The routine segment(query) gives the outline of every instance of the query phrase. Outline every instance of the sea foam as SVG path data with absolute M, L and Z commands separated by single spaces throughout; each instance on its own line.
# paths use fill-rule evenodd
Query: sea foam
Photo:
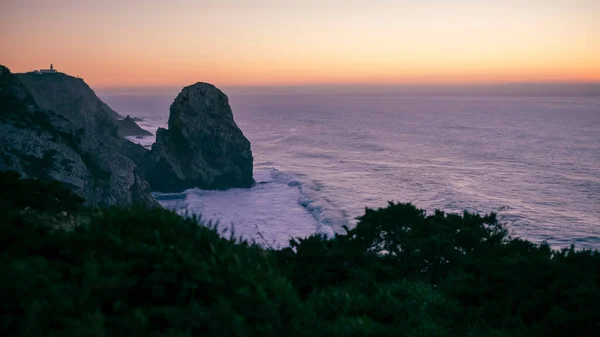
M 274 248 L 286 246 L 292 238 L 309 236 L 315 234 L 331 237 L 348 222 L 343 212 L 319 195 L 313 184 L 304 182 L 294 175 L 272 169 L 260 169 L 253 172 L 257 185 L 248 189 L 233 189 L 221 191 L 190 189 L 180 193 L 154 193 L 155 198 L 165 207 L 183 214 L 200 216 L 205 223 L 218 223 L 218 230 L 227 236 L 234 232 L 235 236 Z

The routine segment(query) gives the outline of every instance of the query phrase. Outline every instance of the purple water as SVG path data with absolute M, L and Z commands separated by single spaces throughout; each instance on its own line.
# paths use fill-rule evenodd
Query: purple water
M 156 196 L 163 205 L 181 211 L 200 213 L 207 219 L 219 220 L 225 228 L 233 222 L 237 234 L 281 246 L 292 236 L 305 236 L 317 232 L 328 234 L 340 231 L 342 225 L 355 223 L 354 218 L 364 213 L 364 207 L 382 207 L 388 200 L 411 202 L 426 210 L 497 212 L 508 225 L 513 235 L 539 242 L 546 241 L 556 248 L 574 244 L 579 248 L 600 248 L 600 98 L 416 97 L 361 95 L 289 95 L 229 94 L 235 120 L 251 142 L 255 160 L 255 178 L 264 183 L 248 190 L 212 191 L 189 190 L 184 193 Z M 144 118 L 140 125 L 152 132 L 167 122 L 169 105 L 176 95 L 101 95 L 102 99 L 118 112 Z M 133 140 L 149 146 L 154 140 L 150 138 Z

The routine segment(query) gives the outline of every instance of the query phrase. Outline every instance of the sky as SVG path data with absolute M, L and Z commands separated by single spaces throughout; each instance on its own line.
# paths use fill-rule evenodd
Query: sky
M 225 86 L 364 84 L 457 84 L 535 82 L 600 82 L 600 0 L 372 0 L 368 1 L 346 0 L 295 1 L 275 0 L 232 1 L 176 0 L 166 1 L 144 0 L 95 1 L 81 0 L 0 0 L 0 63 L 7 66 L 15 73 L 48 67 L 51 62 L 60 71 L 82 78 L 94 88 L 177 86 L 203 81 Z

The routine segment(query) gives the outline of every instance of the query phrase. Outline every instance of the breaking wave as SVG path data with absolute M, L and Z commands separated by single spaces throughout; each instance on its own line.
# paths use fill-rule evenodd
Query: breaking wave
M 274 248 L 286 246 L 291 238 L 306 237 L 315 234 L 331 237 L 349 223 L 345 213 L 319 194 L 320 185 L 310 181 L 303 181 L 294 175 L 273 168 L 255 170 L 254 175 L 257 185 L 248 189 L 233 189 L 222 191 L 214 191 L 195 189 L 190 189 L 180 193 L 153 193 L 162 206 L 174 210 L 181 214 L 194 214 L 200 216 L 205 222 L 218 223 L 218 229 L 228 235 L 232 235 L 260 243 Z

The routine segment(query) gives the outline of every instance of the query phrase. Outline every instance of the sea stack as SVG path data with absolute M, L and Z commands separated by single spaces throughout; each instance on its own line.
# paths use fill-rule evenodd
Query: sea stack
M 137 124 L 133 118 L 128 115 L 123 119 L 114 121 L 118 127 L 118 134 L 123 137 L 132 136 L 153 136 L 149 131 L 143 129 Z
M 155 140 L 145 166 L 146 178 L 154 191 L 167 192 L 177 192 L 191 188 L 214 189 L 224 189 L 240 187 L 249 187 L 255 183 L 252 176 L 253 160 L 250 143 L 235 123 L 228 98 L 223 92 L 211 84 L 200 82 L 182 89 L 171 106 L 167 129 L 158 129 Z

